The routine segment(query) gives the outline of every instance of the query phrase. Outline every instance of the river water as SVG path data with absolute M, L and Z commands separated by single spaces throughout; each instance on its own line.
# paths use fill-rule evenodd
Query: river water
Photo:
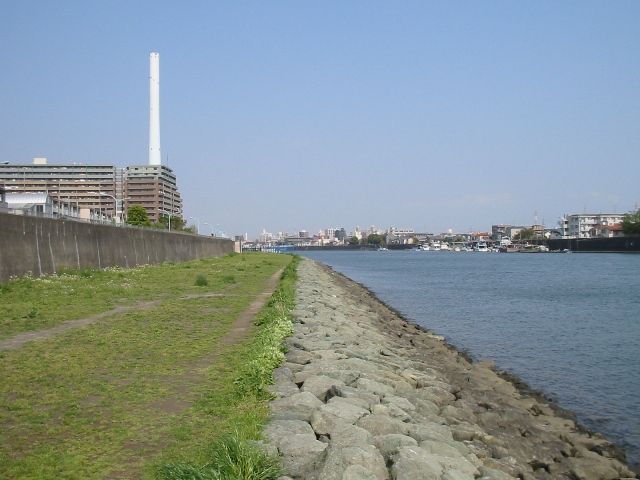
M 474 359 L 492 359 L 498 368 L 517 375 L 535 389 L 543 391 L 561 406 L 574 412 L 582 424 L 603 434 L 626 450 L 629 462 L 640 463 L 640 254 L 506 254 L 471 252 L 366 251 L 300 252 L 322 262 L 371 289 L 377 296 L 416 323 L 445 337 L 449 343 L 469 353 Z

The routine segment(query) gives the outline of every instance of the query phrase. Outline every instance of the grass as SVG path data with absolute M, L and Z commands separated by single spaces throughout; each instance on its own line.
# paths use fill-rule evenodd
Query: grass
M 257 365 L 275 365 L 279 358 L 274 342 L 281 342 L 287 315 L 282 303 L 292 304 L 295 273 L 292 261 L 274 299 L 259 315 L 260 324 L 246 341 L 228 346 L 220 342 L 235 318 L 259 293 L 268 277 L 291 261 L 287 255 L 246 254 L 180 264 L 138 269 L 66 274 L 45 280 L 25 279 L 4 284 L 0 304 L 3 312 L 15 312 L 30 303 L 15 328 L 3 315 L 2 326 L 4 334 L 36 327 L 23 319 L 34 308 L 36 317 L 48 325 L 65 320 L 57 294 L 64 288 L 74 288 L 75 293 L 64 297 L 70 312 L 97 312 L 110 306 L 106 295 L 99 294 L 95 305 L 92 295 L 101 285 L 131 302 L 157 298 L 161 302 L 151 308 L 116 315 L 85 328 L 74 330 L 53 338 L 28 344 L 18 350 L 0 352 L 0 473 L 0 478 L 152 478 L 164 475 L 172 465 L 204 466 L 212 462 L 211 453 L 223 434 L 234 434 L 239 446 L 258 436 L 267 411 L 265 386 L 271 373 L 266 366 L 259 375 L 247 374 Z M 207 275 L 209 286 L 195 286 L 197 274 Z M 281 332 L 267 340 L 266 330 Z M 235 283 L 224 282 L 224 276 L 233 276 Z M 193 297 L 203 293 L 214 295 Z
M 281 472 L 277 459 L 268 456 L 255 445 L 241 440 L 235 435 L 225 435 L 213 443 L 208 454 L 209 460 L 206 464 L 198 467 L 193 465 L 180 463 L 167 465 L 160 468 L 158 477 L 167 479 L 202 480 L 272 480 L 277 478 Z
M 279 285 L 267 304 L 257 316 L 255 333 L 250 341 L 235 349 L 229 361 L 236 367 L 229 372 L 235 381 L 225 384 L 224 388 L 203 392 L 202 400 L 198 407 L 214 414 L 219 420 L 217 427 L 222 436 L 213 436 L 198 447 L 187 450 L 187 455 L 174 456 L 179 461 L 162 464 L 158 469 L 157 478 L 163 480 L 218 479 L 233 479 L 244 480 L 277 478 L 278 474 L 273 461 L 256 452 L 246 440 L 257 439 L 267 415 L 267 401 L 272 397 L 267 391 L 267 386 L 272 383 L 272 372 L 284 359 L 283 340 L 293 332 L 290 313 L 294 305 L 294 293 L 298 258 L 294 257 L 293 261 L 286 267 Z M 242 476 L 231 467 L 222 467 L 226 461 L 221 463 L 220 453 L 230 449 L 247 455 L 238 460 L 238 465 L 245 465 L 244 471 L 253 473 Z M 194 429 L 189 432 L 196 435 L 204 433 Z M 241 361 L 232 361 L 233 356 Z
M 211 290 L 219 290 L 234 283 L 244 283 L 251 275 L 274 270 L 276 260 L 244 261 L 238 259 L 254 257 L 250 255 L 229 256 L 216 259 L 200 260 L 179 264 L 168 264 L 131 269 L 113 268 L 102 270 L 85 269 L 81 270 L 65 270 L 58 275 L 43 277 L 24 277 L 0 285 L 0 340 L 16 334 L 51 327 L 64 321 L 82 318 L 112 309 L 121 305 L 131 305 L 137 301 L 145 301 L 168 298 L 202 292 L 202 286 L 196 284 L 198 274 L 204 275 Z

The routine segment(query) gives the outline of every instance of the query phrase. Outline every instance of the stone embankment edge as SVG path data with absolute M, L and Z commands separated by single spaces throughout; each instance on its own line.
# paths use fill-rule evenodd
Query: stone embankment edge
M 318 351 L 314 352 L 314 347 L 306 348 L 304 344 L 305 341 L 304 336 L 299 333 L 294 332 L 294 338 L 288 339 L 287 343 L 289 347 L 293 347 L 287 355 L 288 362 L 282 367 L 276 370 L 274 374 L 276 381 L 273 391 L 279 398 L 272 403 L 272 422 L 267 427 L 265 432 L 267 439 L 266 447 L 273 453 L 277 454 L 279 453 L 285 457 L 285 465 L 286 469 L 291 475 L 291 470 L 298 473 L 292 474 L 292 478 L 318 478 L 322 479 L 339 478 L 359 479 L 372 478 L 389 478 L 389 472 L 392 477 L 397 479 L 406 478 L 418 478 L 414 475 L 420 475 L 419 478 L 467 478 L 479 477 L 482 473 L 482 478 L 511 478 L 517 475 L 513 474 L 516 470 L 509 471 L 509 467 L 507 465 L 501 472 L 493 468 L 497 465 L 503 467 L 497 462 L 489 463 L 490 468 L 481 469 L 487 466 L 483 464 L 476 456 L 463 446 L 457 445 L 467 452 L 467 460 L 471 459 L 472 463 L 481 470 L 473 471 L 474 467 L 467 461 L 461 458 L 457 459 L 458 463 L 452 460 L 447 460 L 447 454 L 440 451 L 430 451 L 426 456 L 432 460 L 435 459 L 439 461 L 442 468 L 439 472 L 432 471 L 433 477 L 423 471 L 414 469 L 412 474 L 411 463 L 423 461 L 425 458 L 410 458 L 406 456 L 410 454 L 414 456 L 415 452 L 411 446 L 416 444 L 415 440 L 409 438 L 405 435 L 396 435 L 397 438 L 392 439 L 383 437 L 394 437 L 394 435 L 377 437 L 375 441 L 377 446 L 385 453 L 385 459 L 390 470 L 388 473 L 381 465 L 371 467 L 375 471 L 378 467 L 378 471 L 373 473 L 362 466 L 362 457 L 358 465 L 358 460 L 353 457 L 353 449 L 338 448 L 338 454 L 335 449 L 331 444 L 327 450 L 328 455 L 322 466 L 322 462 L 318 463 L 320 458 L 324 455 L 324 451 L 328 443 L 334 443 L 333 437 L 331 439 L 330 426 L 332 421 L 331 416 L 336 421 L 336 417 L 329 412 L 330 409 L 335 415 L 336 411 L 336 402 L 333 400 L 344 400 L 344 397 L 351 397 L 354 393 L 352 387 L 345 386 L 343 382 L 336 382 L 335 380 L 321 374 L 314 376 L 310 379 L 308 374 L 299 370 L 303 370 L 310 366 L 311 358 L 322 359 L 317 362 L 322 363 L 325 355 L 331 356 L 336 354 L 336 352 L 325 353 L 329 350 Z M 401 358 L 393 353 L 393 340 L 395 336 L 402 337 L 408 325 L 411 325 L 415 331 L 426 333 L 426 337 L 431 337 L 432 346 L 435 340 L 440 341 L 441 346 L 435 349 L 440 355 L 447 356 L 445 352 L 449 351 L 449 362 L 451 362 L 451 357 L 455 359 L 453 363 L 465 363 L 471 366 L 467 369 L 473 369 L 473 365 L 465 360 L 470 357 L 463 352 L 459 352 L 455 347 L 444 342 L 442 337 L 435 336 L 430 332 L 408 320 L 399 312 L 387 305 L 375 296 L 376 295 L 363 285 L 358 284 L 347 277 L 326 266 L 321 266 L 321 270 L 328 274 L 331 281 L 328 283 L 342 283 L 343 292 L 336 292 L 344 294 L 347 297 L 356 297 L 365 292 L 371 305 L 376 305 L 373 310 L 369 310 L 368 314 L 373 318 L 369 318 L 372 328 L 380 328 L 381 325 L 384 330 L 392 329 L 389 331 L 384 331 L 383 334 L 392 339 L 392 347 L 390 351 L 381 350 L 379 355 L 389 355 L 390 360 Z M 569 462 L 569 466 L 576 471 L 567 472 L 567 461 L 562 466 L 565 470 L 562 475 L 569 473 L 575 478 L 607 478 L 632 477 L 631 471 L 625 469 L 617 460 L 613 459 L 611 453 L 606 446 L 609 443 L 600 437 L 595 438 L 586 440 L 587 443 L 583 443 L 585 439 L 581 439 L 582 443 L 578 442 L 575 446 L 582 451 L 577 454 L 573 452 L 568 453 L 562 452 L 564 457 L 573 457 L 568 460 L 577 460 L 573 463 Z M 503 395 L 502 391 L 506 390 L 508 392 L 507 397 L 511 395 L 518 399 L 523 394 L 530 398 L 534 392 L 522 382 L 515 381 L 511 378 L 506 379 L 500 378 L 502 385 L 496 388 L 497 392 L 501 388 L 503 390 L 498 392 L 498 396 Z M 389 406 L 403 413 L 393 402 L 400 402 L 400 405 L 404 405 L 408 408 L 412 408 L 410 404 L 404 400 L 404 404 L 402 403 L 403 399 L 395 396 L 387 392 L 388 398 L 386 398 L 384 393 L 380 394 L 378 401 L 383 400 L 384 405 L 378 404 L 368 410 L 367 415 L 374 414 L 371 418 L 375 417 L 382 418 L 382 417 L 389 418 L 387 415 L 375 415 L 378 413 L 389 410 Z M 545 403 L 539 405 L 543 411 L 534 415 L 541 415 L 541 419 L 553 420 L 553 417 L 558 417 L 559 411 L 550 409 L 547 403 L 549 399 L 545 396 L 538 393 L 539 397 Z M 310 324 L 312 329 L 317 327 L 316 322 L 308 315 L 309 307 L 307 304 L 307 315 L 303 312 L 297 311 L 302 318 L 294 319 L 296 324 L 296 329 L 304 328 L 308 331 L 309 327 L 304 324 Z M 562 422 L 558 423 L 558 418 L 551 422 L 553 433 L 558 433 L 554 430 L 562 430 L 564 428 L 567 433 L 571 435 L 571 439 L 575 439 L 577 435 L 573 435 L 576 431 L 575 426 L 573 422 L 567 422 L 561 425 Z M 543 432 L 542 438 L 539 443 L 548 450 L 549 446 L 556 447 L 562 444 L 562 440 L 566 440 L 560 436 L 560 439 L 550 437 Z M 477 380 L 483 376 L 492 375 L 497 378 L 496 373 L 500 374 L 504 376 L 503 372 L 493 372 L 485 362 L 478 362 L 474 365 L 479 365 L 481 368 L 480 376 L 472 372 L 472 375 L 475 374 Z M 534 452 L 533 457 L 533 462 L 529 462 L 528 466 L 533 470 L 539 473 L 545 470 L 549 473 L 549 466 L 542 461 L 538 462 Z M 325 291 L 321 293 L 313 293 L 312 297 L 316 296 L 321 297 L 325 294 L 324 302 L 328 305 L 335 311 L 339 311 L 341 306 L 340 301 L 335 301 L 329 298 L 327 303 L 327 297 Z M 286 405 L 292 395 L 299 397 L 305 396 L 305 401 L 308 405 Z M 282 431 L 282 423 L 291 422 L 298 424 L 291 427 L 295 430 L 302 428 L 302 431 L 292 432 Z M 371 445 L 369 445 L 375 452 L 365 452 L 356 448 L 356 456 L 368 455 L 370 454 L 380 457 L 380 452 Z M 455 417 L 448 415 L 444 415 L 440 417 L 436 414 L 436 418 L 446 425 L 440 425 L 440 427 L 447 429 L 446 423 L 443 417 L 447 417 L 448 421 L 454 419 L 454 425 L 456 425 Z M 301 441 L 305 440 L 302 446 L 296 446 L 296 442 L 290 442 L 283 441 L 282 435 L 288 438 L 292 436 Z M 352 420 L 350 426 L 348 421 L 346 426 L 360 431 L 360 433 L 356 432 L 356 435 L 352 430 L 351 435 L 355 435 L 352 440 L 363 432 L 363 429 L 352 425 L 356 422 Z M 534 476 L 518 474 L 519 478 L 565 478 L 563 477 L 557 477 L 553 475 L 545 477 L 538 475 Z M 301 474 L 300 468 L 307 462 L 307 464 L 310 457 L 312 469 L 308 470 Z M 332 358 L 347 358 L 341 353 L 350 353 L 345 349 L 337 351 L 337 355 Z M 465 432 L 463 427 L 462 433 L 458 427 L 454 432 L 458 437 L 467 435 L 470 432 Z M 331 391 L 330 396 L 328 391 L 324 391 L 327 385 L 321 385 L 324 380 L 325 384 L 327 380 L 331 383 L 330 389 Z M 595 465 L 594 470 L 600 470 L 591 472 L 585 469 L 585 465 Z M 553 473 L 556 475 L 561 475 L 561 471 L 557 470 L 558 465 L 551 465 L 554 469 Z M 425 343 L 419 347 L 416 345 L 415 350 L 424 349 L 427 342 L 422 342 L 418 339 L 418 343 Z M 454 443 L 461 439 L 456 437 L 455 441 L 451 437 L 451 431 L 448 431 L 449 441 Z M 377 309 L 381 306 L 393 317 L 388 316 L 380 310 Z M 349 412 L 348 405 L 344 401 L 339 404 Z M 400 444 L 395 446 L 389 451 L 389 446 L 394 442 L 400 442 Z M 337 468 L 336 462 L 342 462 L 343 471 Z M 420 454 L 424 457 L 425 453 L 422 448 L 414 447 L 418 450 L 422 450 Z M 537 452 L 545 455 L 544 447 L 541 451 L 540 448 Z M 590 443 L 595 448 L 583 448 Z M 538 406 L 533 400 L 533 408 L 537 410 Z M 436 423 L 427 422 L 429 425 L 438 427 Z M 487 439 L 491 440 L 493 437 L 484 433 Z M 534 431 L 533 438 L 534 442 L 537 433 L 539 431 Z M 314 306 L 309 310 L 313 310 L 311 317 L 315 315 Z M 327 290 L 331 288 L 331 285 L 323 285 Z M 358 356 L 355 355 L 356 358 L 350 358 L 346 361 L 352 360 L 356 361 Z M 294 457 L 303 457 L 306 455 L 307 459 L 297 459 Z M 339 434 L 348 437 L 344 430 Z M 528 405 L 530 400 L 524 399 L 524 403 Z M 525 421 L 525 426 L 538 426 L 533 424 L 529 425 Z M 425 418 L 421 415 L 415 415 L 416 418 Z M 571 441 L 567 440 L 565 446 L 570 445 Z M 435 455 L 435 452 L 444 455 L 444 457 Z M 378 383 L 378 388 L 382 388 L 385 386 Z M 401 444 L 410 440 L 413 443 L 405 444 Z M 330 408 L 330 403 L 334 403 L 332 411 Z M 614 466 L 618 473 L 612 473 Z M 470 400 L 472 403 L 478 399 L 471 398 Z M 333 328 L 333 324 L 329 322 L 329 328 Z M 363 401 L 363 398 L 355 398 L 355 400 Z M 315 436 L 309 435 L 309 431 L 313 434 L 315 429 Z M 510 448 L 510 443 L 502 443 Z M 405 350 L 406 345 L 400 348 L 400 350 Z M 406 330 L 410 337 L 412 333 L 408 330 Z M 511 461 L 516 461 L 511 457 L 507 457 Z M 505 474 L 504 470 L 508 471 L 511 475 Z M 463 384 L 463 391 L 468 387 Z M 342 384 L 342 387 L 336 386 L 338 383 Z M 371 443 L 371 437 L 369 434 L 369 443 Z M 559 450 L 555 452 L 559 457 Z M 442 382 L 436 381 L 436 383 L 445 384 Z M 437 448 L 432 445 L 428 448 Z M 304 260 L 305 263 L 310 262 L 309 260 Z M 363 391 L 359 390 L 357 396 Z M 510 407 L 509 403 L 507 400 L 507 407 Z M 485 406 L 482 402 L 477 404 Z M 415 345 L 412 340 L 410 345 Z M 396 457 L 389 458 L 392 454 Z M 321 292 L 314 289 L 313 292 Z M 409 351 L 415 348 L 409 347 Z M 373 362 L 381 362 L 378 359 Z M 320 415 L 318 418 L 318 413 L 321 409 Z M 302 410 L 302 418 L 299 417 Z M 525 416 L 527 416 L 527 412 L 524 410 Z M 464 426 L 465 422 L 459 422 Z M 520 436 L 516 431 L 516 437 Z M 314 266 L 319 264 L 313 262 Z M 458 357 L 464 359 L 462 362 Z M 412 434 L 415 439 L 417 435 Z M 334 293 L 333 297 L 338 297 Z M 432 348 L 427 345 L 427 349 Z M 339 392 L 340 388 L 342 388 L 342 392 Z M 517 412 L 517 414 L 522 414 L 522 412 Z M 310 424 L 314 426 L 312 430 Z M 477 427 L 481 429 L 478 425 L 473 425 Z M 378 442 L 383 442 L 381 446 Z M 392 467 L 390 463 L 395 463 Z M 472 472 L 474 476 L 469 476 Z M 325 336 L 329 337 L 328 332 Z M 466 427 L 470 426 L 467 422 Z M 356 345 L 359 345 L 356 339 Z M 346 372 L 337 372 L 341 374 Z M 353 414 L 353 408 L 350 413 Z M 340 415 L 345 414 L 342 411 Z M 412 424 L 414 428 L 417 425 Z M 430 436 L 433 432 L 427 434 Z M 432 441 L 428 439 L 427 443 Z M 530 441 L 526 439 L 525 443 Z M 360 424 L 358 421 L 358 425 L 365 426 Z M 443 447 L 442 444 L 438 449 Z M 324 327 L 320 327 L 321 331 Z M 413 362 L 418 364 L 421 362 Z M 422 381 L 418 378 L 418 382 Z M 377 384 L 374 380 L 373 384 Z M 322 403 L 326 400 L 326 404 Z M 309 412 L 313 411 L 313 415 Z M 561 426 L 557 429 L 556 428 L 559 425 Z M 454 475 L 462 475 L 457 477 Z M 394 327 L 397 330 L 393 331 Z M 310 337 L 307 340 L 311 341 Z M 511 399 L 512 403 L 515 400 Z M 516 400 L 521 403 L 521 400 Z M 326 443 L 323 446 L 322 442 Z M 421 443 L 420 447 L 424 446 Z M 493 459 L 489 458 L 490 462 Z M 291 478 L 289 477 L 281 477 L 284 478 Z M 294 369 L 292 373 L 291 368 Z M 439 387 L 432 387 L 437 389 Z M 351 403 L 358 403 L 357 401 Z M 306 420 L 302 422 L 299 420 Z M 304 424 L 307 426 L 303 428 Z M 549 463 L 547 457 L 546 461 Z M 396 321 L 399 319 L 401 322 Z M 380 339 L 383 338 L 379 335 Z M 337 394 L 336 389 L 339 391 Z M 315 397 L 311 394 L 314 393 Z M 296 316 L 294 311 L 294 317 Z M 383 362 L 381 365 L 385 365 Z M 492 383 L 494 380 L 490 380 Z M 417 427 L 423 427 L 419 425 Z M 523 434 L 522 436 L 528 436 Z M 451 467 L 449 464 L 451 461 Z M 402 469 L 400 466 L 402 463 Z M 335 281 L 337 278 L 338 282 Z M 348 412 L 346 415 L 349 416 Z M 409 422 L 408 418 L 406 421 Z M 383 322 L 388 321 L 388 323 Z M 302 360 L 300 359 L 302 355 Z M 294 379 L 296 380 L 294 384 Z M 496 433 L 492 431 L 491 433 Z

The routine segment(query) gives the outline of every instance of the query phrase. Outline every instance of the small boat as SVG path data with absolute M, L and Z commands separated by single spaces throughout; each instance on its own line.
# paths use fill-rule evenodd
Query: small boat
M 420 249 L 423 251 L 430 251 L 431 249 L 431 247 L 427 244 L 423 244 Z
M 441 246 L 440 242 L 436 241 L 437 242 L 433 242 L 431 246 L 431 249 L 435 251 L 439 251 L 441 250 Z
M 442 242 L 440 246 L 440 250 L 443 251 L 450 251 L 450 247 L 447 242 Z
M 455 246 L 453 250 L 455 252 L 460 252 L 461 250 L 462 249 L 458 246 Z
M 489 251 L 486 243 L 484 242 L 478 242 L 476 249 L 476 251 L 481 252 L 487 252 Z
M 388 251 L 388 248 L 382 246 L 377 249 L 379 251 Z

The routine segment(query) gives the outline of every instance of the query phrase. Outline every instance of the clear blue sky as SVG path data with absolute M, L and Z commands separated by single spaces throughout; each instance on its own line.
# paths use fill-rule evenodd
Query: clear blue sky
M 177 2 L 109 1 L 19 2 L 2 0 L 0 36 L 0 161 L 29 162 L 33 156 L 47 156 L 51 162 L 115 163 L 120 166 L 146 163 L 148 147 L 148 52 L 159 51 L 161 66 L 161 130 L 163 155 L 177 174 L 186 205 L 185 214 L 220 227 L 229 234 L 248 232 L 252 238 L 263 226 L 270 231 L 375 225 L 409 227 L 422 231 L 486 229 L 493 223 L 532 224 L 535 210 L 551 226 L 563 212 L 630 210 L 640 198 L 640 1 L 469 1 Z

